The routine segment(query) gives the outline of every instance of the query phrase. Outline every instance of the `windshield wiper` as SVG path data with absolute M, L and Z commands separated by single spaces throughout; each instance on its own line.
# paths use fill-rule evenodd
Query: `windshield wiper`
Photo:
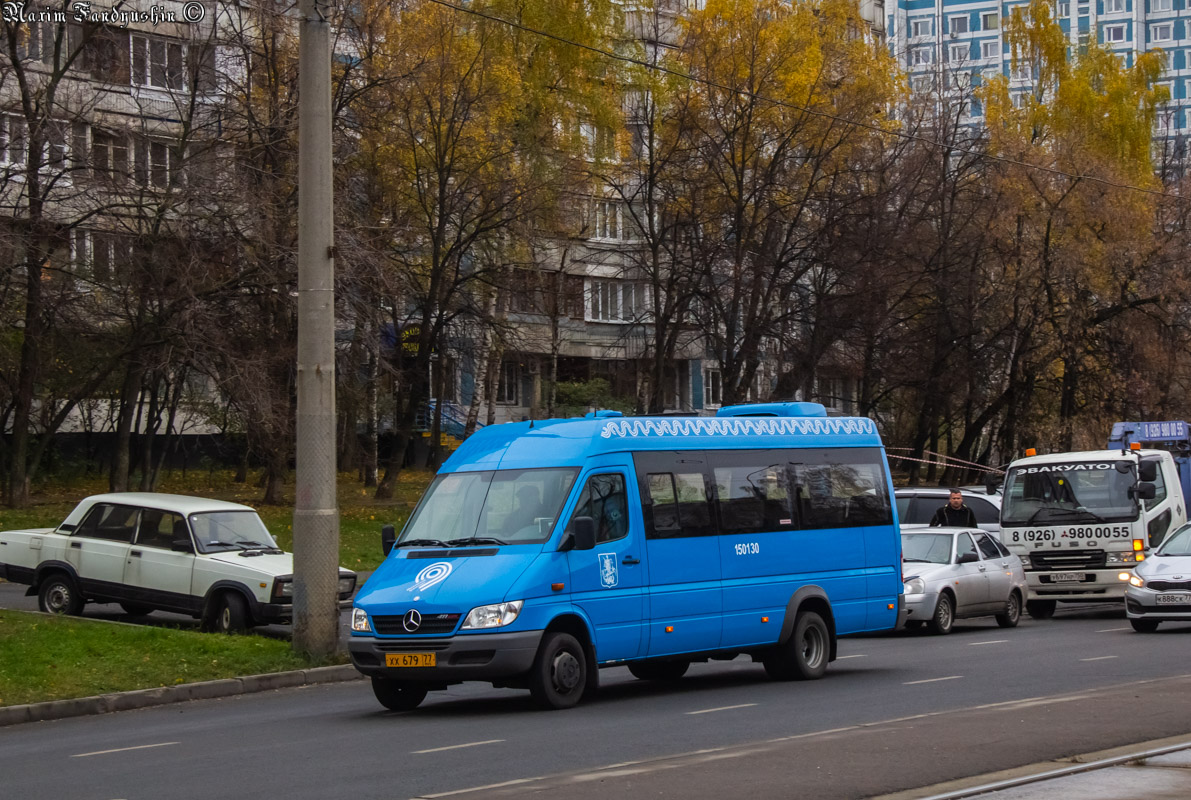
M 927 559 L 911 558 L 907 558 L 903 557 L 903 561 L 907 562 L 920 563 L 934 563 Z
M 506 545 L 509 543 L 498 538 L 490 537 L 469 537 L 465 538 L 449 540 L 446 544 L 449 546 L 467 546 L 487 544 Z
M 396 543 L 395 547 L 417 547 L 428 546 L 445 547 L 449 545 L 437 539 L 412 539 Z

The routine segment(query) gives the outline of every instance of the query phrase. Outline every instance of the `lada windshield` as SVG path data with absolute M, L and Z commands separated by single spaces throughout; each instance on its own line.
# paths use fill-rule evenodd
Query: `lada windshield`
M 207 553 L 236 550 L 279 549 L 255 511 L 221 511 L 190 514 L 189 520 L 199 552 Z
M 555 468 L 452 473 L 440 475 L 434 480 L 397 541 L 396 546 L 460 546 L 494 544 L 528 544 L 544 542 L 549 536 L 578 473 L 576 468 Z
M 946 564 L 951 563 L 951 555 L 953 535 L 944 533 L 902 534 L 903 561 L 908 562 Z
M 1056 525 L 1077 522 L 1115 522 L 1135 520 L 1138 514 L 1138 506 L 1128 490 L 1137 482 L 1132 462 L 1126 461 L 1059 463 L 1013 468 L 1007 477 L 1003 496 L 1002 525 Z

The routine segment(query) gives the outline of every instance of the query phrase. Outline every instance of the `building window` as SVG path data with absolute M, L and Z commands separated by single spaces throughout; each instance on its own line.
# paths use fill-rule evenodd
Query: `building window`
M 986 12 L 981 14 L 981 24 L 982 30 L 996 30 L 999 28 L 1000 16 L 998 12 Z
M 23 165 L 25 160 L 25 151 L 27 135 L 27 127 L 24 117 L 10 114 L 0 114 L 0 163 L 15 165 Z
M 1125 41 L 1126 29 L 1126 25 L 1113 25 L 1104 27 L 1104 41 L 1107 43 L 1117 43 Z
M 969 19 L 967 15 L 957 15 L 949 18 L 949 33 L 952 35 L 965 34 L 969 32 Z
M 718 369 L 706 369 L 704 372 L 704 407 L 719 407 L 722 403 L 722 372 Z
M 93 177 L 98 180 L 105 180 L 120 184 L 127 180 L 129 163 L 129 152 L 127 140 L 123 135 L 95 129 L 92 131 L 91 164 Z
M 923 93 L 932 91 L 934 87 L 934 76 L 930 74 L 916 75 L 911 77 L 911 87 L 914 92 Z
M 1031 81 L 1033 78 L 1031 65 L 1027 64 L 1019 64 L 1011 70 L 1011 78 L 1016 81 Z
M 600 200 L 595 202 L 593 220 L 593 238 L 616 239 L 622 238 L 621 219 L 621 211 L 620 204 L 614 201 Z
M 970 59 L 971 49 L 969 44 L 966 43 L 962 44 L 951 44 L 949 47 L 949 59 L 951 63 L 962 63 L 966 62 Z
M 511 361 L 502 361 L 497 382 L 495 403 L 510 405 L 518 405 L 520 382 L 519 363 Z
M 925 19 L 916 19 L 911 21 L 911 37 L 928 37 L 932 35 L 932 21 L 929 18 Z
M 1172 4 L 1171 0 L 1151 0 L 1150 9 L 1151 13 L 1164 13 L 1172 11 Z M 1116 0 L 1114 1 L 1121 6 L 1116 10 L 1124 11 L 1124 0 Z M 1106 8 L 1108 3 L 1115 0 L 1106 0 Z
M 645 316 L 648 308 L 648 294 L 646 285 L 625 281 L 606 279 L 589 279 L 587 288 L 588 298 L 588 320 L 604 322 L 633 322 Z
M 161 140 L 140 138 L 136 141 L 134 151 L 134 167 L 136 181 L 138 185 L 164 189 L 181 182 L 181 153 L 177 147 Z
M 1000 56 L 1000 42 L 995 40 L 983 41 L 981 44 L 981 55 L 983 59 L 996 58 Z
M 142 36 L 131 36 L 132 54 L 132 82 L 136 85 L 168 89 L 182 89 L 184 73 L 183 68 L 185 53 L 183 44 L 158 38 Z
M 1067 18 L 1071 16 L 1070 2 L 1064 1 L 1057 3 L 1057 16 L 1063 18 Z
M 132 253 L 132 239 L 127 236 L 96 231 L 76 230 L 75 258 L 83 267 L 82 272 L 90 276 L 94 282 L 102 284 L 110 282 L 114 278 L 127 277 L 131 271 Z
M 1169 41 L 1173 39 L 1173 23 L 1163 23 L 1151 25 L 1150 29 L 1151 37 L 1151 41 L 1158 42 Z
M 911 48 L 911 65 L 916 66 L 932 64 L 932 59 L 933 50 L 928 47 Z

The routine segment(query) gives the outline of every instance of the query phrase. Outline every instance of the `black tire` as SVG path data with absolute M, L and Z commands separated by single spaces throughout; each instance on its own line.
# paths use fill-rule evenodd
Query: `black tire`
M 639 680 L 656 681 L 675 681 L 680 679 L 686 674 L 691 662 L 678 660 L 679 661 L 658 661 L 632 662 L 627 665 L 631 674 Z
M 426 696 L 428 691 L 423 685 L 411 682 L 401 681 L 383 677 L 373 676 L 371 680 L 373 691 L 376 698 L 386 709 L 393 711 L 407 711 L 412 710 L 419 706 Z
M 1020 597 L 1016 591 L 1012 591 L 1006 602 L 1005 611 L 995 616 L 998 625 L 1003 628 L 1011 628 L 1016 627 L 1019 623 L 1021 615 L 1021 602 Z
M 81 614 L 85 601 L 76 583 L 70 576 L 63 573 L 55 573 L 44 578 L 40 584 L 38 594 L 38 604 L 41 611 L 47 613 L 75 616 Z
M 533 699 L 538 706 L 547 709 L 561 709 L 573 707 L 580 701 L 586 688 L 588 667 L 586 654 L 582 646 L 575 637 L 563 632 L 554 632 L 545 634 L 529 675 L 529 686 Z
M 212 607 L 208 617 L 202 626 L 203 630 L 208 631 L 228 634 L 246 631 L 248 627 L 248 617 L 247 604 L 242 596 L 238 592 L 232 591 L 225 591 L 212 600 Z
M 927 625 L 931 633 L 937 635 L 945 635 L 951 632 L 955 618 L 955 606 L 950 594 L 943 592 L 939 597 L 935 610 Z
M 1055 612 L 1057 605 L 1057 601 L 1051 600 L 1030 600 L 1026 602 L 1026 610 L 1030 617 L 1037 620 L 1046 620 L 1052 618 Z
M 154 608 L 150 606 L 140 604 L 121 602 L 120 605 L 125 612 L 129 615 L 136 616 L 144 616 L 153 612 Z
M 820 615 L 812 611 L 804 611 L 798 616 L 790 639 L 776 648 L 771 655 L 763 660 L 763 665 L 769 677 L 775 680 L 811 680 L 820 678 L 825 673 L 830 656 L 831 639 L 827 626 Z
M 1131 618 L 1129 621 L 1135 631 L 1141 633 L 1152 633 L 1156 631 L 1161 623 L 1157 620 L 1142 618 Z
M 913 620 L 909 620 L 905 623 L 905 627 L 910 630 L 917 630 L 921 628 L 925 625 L 925 621 L 920 619 Z

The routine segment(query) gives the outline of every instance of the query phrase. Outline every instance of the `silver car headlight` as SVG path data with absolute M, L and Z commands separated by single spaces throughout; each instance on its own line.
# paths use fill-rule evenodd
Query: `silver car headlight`
M 372 632 L 367 612 L 362 609 L 353 606 L 351 620 L 351 630 L 354 632 Z
M 904 585 L 904 594 L 921 594 L 925 593 L 925 581 L 918 577 L 913 577 L 906 581 Z
M 462 630 L 494 628 L 509 625 L 517 618 L 525 601 L 519 600 L 487 605 L 475 608 L 470 611 L 461 627 Z

